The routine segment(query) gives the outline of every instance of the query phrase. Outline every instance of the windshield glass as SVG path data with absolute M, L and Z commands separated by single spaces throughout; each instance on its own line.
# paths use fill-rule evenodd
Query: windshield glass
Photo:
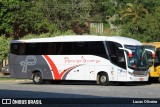
M 147 49 L 149 49 L 154 51 L 155 49 L 155 47 L 150 45 L 145 45 L 143 46 Z
M 128 67 L 134 70 L 141 71 L 146 71 L 148 68 L 148 63 L 146 54 L 145 50 L 143 46 L 139 46 L 125 45 L 125 48 L 130 49 L 132 52 L 133 57 L 131 58 L 128 57 L 127 60 L 128 58 Z

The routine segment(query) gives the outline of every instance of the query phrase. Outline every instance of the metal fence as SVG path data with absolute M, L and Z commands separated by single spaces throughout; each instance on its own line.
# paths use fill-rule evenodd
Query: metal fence
M 103 23 L 90 23 L 90 27 L 91 31 L 97 34 L 103 34 Z

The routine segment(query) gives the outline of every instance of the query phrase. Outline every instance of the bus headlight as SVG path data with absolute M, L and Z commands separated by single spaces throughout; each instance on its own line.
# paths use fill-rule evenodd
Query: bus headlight
M 133 76 L 134 76 L 133 72 L 128 71 L 129 74 Z

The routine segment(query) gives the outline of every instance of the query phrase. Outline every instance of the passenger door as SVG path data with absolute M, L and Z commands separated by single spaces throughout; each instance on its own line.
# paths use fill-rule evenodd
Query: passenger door
M 119 81 L 125 81 L 126 79 L 126 72 L 127 74 L 126 67 L 126 63 L 124 51 L 119 49 L 119 47 L 121 47 L 123 46 L 118 43 L 109 41 L 108 43 L 107 41 L 108 53 L 110 58 L 111 64 L 112 62 L 112 66 L 111 70 L 112 68 L 111 75 L 113 71 L 114 78 L 115 82 L 116 80 Z

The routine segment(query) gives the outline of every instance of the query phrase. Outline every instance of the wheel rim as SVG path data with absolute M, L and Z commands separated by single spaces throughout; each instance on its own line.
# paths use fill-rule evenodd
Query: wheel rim
M 103 83 L 106 82 L 107 78 L 106 80 L 106 76 L 101 76 L 100 80 L 102 84 Z
M 40 80 L 40 76 L 36 75 L 35 74 L 34 80 L 35 82 L 39 82 Z

